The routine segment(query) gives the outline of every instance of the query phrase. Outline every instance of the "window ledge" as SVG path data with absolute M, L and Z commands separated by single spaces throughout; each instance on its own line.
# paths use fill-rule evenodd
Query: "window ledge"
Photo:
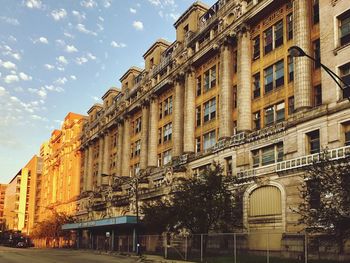
M 346 44 L 338 47 L 333 50 L 333 54 L 336 56 L 339 54 L 337 53 L 343 49 L 350 47 L 350 42 Z

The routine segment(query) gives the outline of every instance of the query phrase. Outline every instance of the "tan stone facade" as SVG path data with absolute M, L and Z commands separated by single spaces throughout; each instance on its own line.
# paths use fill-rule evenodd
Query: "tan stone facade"
M 39 222 L 45 220 L 53 212 L 50 210 L 54 209 L 58 212 L 63 212 L 70 215 L 74 215 L 77 210 L 77 205 L 76 201 L 81 191 L 80 177 L 81 173 L 81 169 L 84 158 L 81 154 L 80 147 L 80 140 L 82 127 L 85 121 L 85 117 L 81 115 L 73 113 L 69 113 L 65 118 L 61 130 L 54 130 L 51 135 L 50 141 L 41 145 L 40 154 L 43 161 L 43 166 L 42 175 L 36 181 L 37 194 L 35 204 L 35 222 Z
M 227 0 L 218 2 L 211 8 L 196 1 L 174 24 L 177 38 L 173 43 L 158 39 L 144 55 L 145 69 L 131 67 L 121 78 L 121 90 L 111 88 L 103 97 L 103 105 L 94 105 L 89 111 L 89 121 L 84 127 L 82 140 L 83 162 L 82 180 L 83 185 L 78 213 L 81 221 L 135 213 L 133 201 L 127 198 L 128 188 L 124 186 L 121 190 L 114 184 L 115 178 L 147 174 L 148 184 L 141 197 L 142 201 L 166 194 L 176 178 L 199 172 L 204 167 L 214 161 L 222 163 L 228 176 L 238 176 L 245 190 L 243 219 L 246 229 L 250 231 L 267 230 L 278 234 L 297 232 L 302 228 L 296 224 L 299 217 L 293 212 L 300 200 L 298 189 L 302 181 L 302 167 L 306 165 L 309 158 L 323 147 L 329 147 L 336 152 L 349 151 L 350 104 L 341 97 L 341 91 L 320 67 L 307 58 L 290 58 L 287 49 L 293 45 L 301 46 L 307 54 L 317 58 L 321 55 L 322 61 L 334 71 L 350 74 L 338 65 L 349 63 L 349 48 L 344 37 L 332 43 L 333 39 L 339 39 L 339 24 L 348 15 L 346 1 L 268 1 L 239 1 Z M 108 177 L 104 184 L 100 184 L 100 177 Z M 103 162 L 102 170 L 95 168 Z M 333 28 L 335 18 L 339 23 Z

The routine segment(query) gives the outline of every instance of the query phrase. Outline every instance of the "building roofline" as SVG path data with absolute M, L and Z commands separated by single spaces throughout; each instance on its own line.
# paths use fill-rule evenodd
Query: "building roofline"
M 199 9 L 201 9 L 205 11 L 209 10 L 210 6 L 200 1 L 196 1 L 176 20 L 174 24 L 173 24 L 176 29 L 180 23 L 194 10 L 198 8 Z
M 135 72 L 140 73 L 144 70 L 140 68 L 135 66 L 133 66 L 129 68 L 122 76 L 119 80 L 120 80 L 121 83 L 130 73 Z
M 169 47 L 172 43 L 165 39 L 159 38 L 161 39 L 156 40 L 154 44 L 152 44 L 150 48 L 144 53 L 143 58 L 147 57 L 158 45 L 161 45 L 165 47 Z
M 95 108 L 101 108 L 99 109 L 103 108 L 103 105 L 99 103 L 95 103 L 95 105 L 94 103 L 92 107 L 90 107 L 90 108 L 87 112 L 88 114 L 92 112 L 91 111 Z
M 106 91 L 102 97 L 103 101 L 110 93 L 115 93 L 119 94 L 121 92 L 120 89 L 119 89 L 115 87 L 112 87 Z

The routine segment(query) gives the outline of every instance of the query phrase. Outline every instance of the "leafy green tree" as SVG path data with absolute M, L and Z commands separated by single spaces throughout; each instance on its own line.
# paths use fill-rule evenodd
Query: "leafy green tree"
M 182 229 L 186 229 L 192 234 L 205 234 L 212 231 L 221 232 L 232 231 L 237 228 L 242 229 L 242 190 L 239 188 L 233 188 L 232 178 L 224 175 L 222 167 L 217 163 L 213 163 L 212 165 L 203 170 L 201 174 L 185 180 L 176 187 L 170 196 L 169 200 L 160 200 L 143 206 L 144 220 L 143 220 L 150 229 L 157 229 L 158 232 L 169 231 L 177 231 Z
M 344 244 L 350 237 L 350 154 L 348 153 L 343 159 L 331 160 L 331 151 L 326 149 L 320 155 L 319 161 L 315 161 L 311 166 L 307 167 L 301 191 L 301 195 L 303 202 L 299 205 L 300 223 L 303 224 L 308 232 L 327 235 L 326 241 L 338 244 L 340 253 L 343 253 Z

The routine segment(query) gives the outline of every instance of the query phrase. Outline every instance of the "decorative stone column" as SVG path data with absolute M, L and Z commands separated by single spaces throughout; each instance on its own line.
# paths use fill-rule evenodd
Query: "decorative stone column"
M 109 175 L 110 167 L 110 136 L 108 132 L 107 132 L 104 137 L 104 141 L 103 156 L 102 174 L 107 175 Z M 100 179 L 102 179 L 101 177 Z
M 149 142 L 148 147 L 148 166 L 152 167 L 156 167 L 157 165 L 157 155 L 158 135 L 158 118 L 159 114 L 158 112 L 159 108 L 158 104 L 158 100 L 156 96 L 152 96 L 151 98 L 150 105 L 150 121 L 149 134 L 150 134 L 148 142 Z
M 184 77 L 183 75 L 179 75 L 175 78 L 174 85 L 175 83 L 174 92 L 175 92 L 174 97 L 173 121 L 173 140 L 172 157 L 176 157 L 180 156 L 183 152 L 183 145 L 184 123 Z
M 116 167 L 116 174 L 117 176 L 121 176 L 122 170 L 122 165 L 123 147 L 123 134 L 124 126 L 122 122 L 121 121 L 118 125 L 118 130 L 117 147 L 117 153 L 116 160 L 117 158 Z
M 89 149 L 88 147 L 84 147 L 83 152 L 84 150 L 84 168 L 83 187 L 83 191 L 87 191 L 87 186 L 88 170 L 88 161 Z
M 140 159 L 140 169 L 143 170 L 147 168 L 148 160 L 148 140 L 149 132 L 148 134 L 149 128 L 149 103 L 148 101 L 144 101 L 142 105 L 142 109 L 141 132 L 141 140 Z M 150 135 L 153 136 L 153 134 Z
M 104 153 L 104 149 L 103 144 L 104 146 L 104 140 L 103 135 L 100 135 L 99 142 L 99 152 L 98 163 L 97 186 L 100 186 L 102 180 L 101 175 L 103 172 L 103 163 Z
M 92 191 L 93 187 L 93 145 L 89 145 L 88 152 L 88 162 L 87 177 L 86 190 L 88 191 Z
M 220 58 L 220 78 L 219 91 L 220 101 L 219 105 L 220 109 L 219 120 L 219 138 L 226 138 L 232 136 L 233 132 L 233 85 L 232 81 L 233 77 L 233 53 L 231 45 L 229 41 L 225 41 L 221 47 Z
M 237 106 L 238 110 L 237 125 L 237 131 L 249 131 L 252 129 L 252 125 L 251 96 L 251 82 L 252 84 L 251 75 L 251 48 L 250 33 L 246 28 L 242 28 L 238 35 L 238 56 L 237 61 L 238 65 L 237 76 Z
M 185 103 L 184 126 L 184 153 L 193 153 L 195 150 L 195 73 L 194 68 L 190 67 L 186 75 L 185 86 Z
M 123 144 L 122 163 L 122 171 L 121 175 L 124 176 L 129 176 L 130 166 L 130 120 L 129 116 L 125 116 L 124 119 L 123 139 Z
M 312 62 L 309 58 L 305 57 L 298 57 L 294 59 L 294 85 L 295 103 L 295 107 L 296 111 L 311 107 L 312 106 L 311 101 L 311 76 L 312 78 L 311 70 Z M 294 3 L 293 17 L 294 21 L 294 44 L 298 46 L 304 50 L 308 55 L 312 54 L 311 48 L 310 25 L 309 19 L 310 15 L 309 8 L 309 2 L 304 0 L 295 0 Z

